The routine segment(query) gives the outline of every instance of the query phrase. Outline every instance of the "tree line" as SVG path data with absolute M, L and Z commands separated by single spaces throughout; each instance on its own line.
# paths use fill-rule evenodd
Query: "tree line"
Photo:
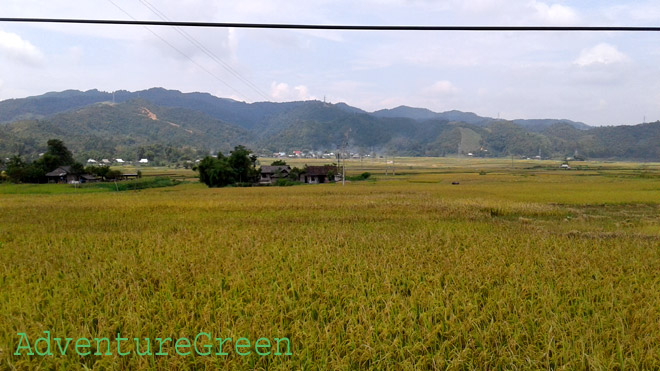
M 72 153 L 60 139 L 51 139 L 47 141 L 47 151 L 36 160 L 31 162 L 25 160 L 19 155 L 14 155 L 5 163 L 0 162 L 0 168 L 5 168 L 4 177 L 8 180 L 15 183 L 44 183 L 48 181 L 46 174 L 62 166 L 70 166 L 70 174 L 77 176 L 84 174 L 94 175 L 104 180 L 110 180 L 119 178 L 123 174 L 118 170 L 113 170 L 106 166 L 90 166 L 84 167 L 81 163 L 74 160 Z
M 259 179 L 259 172 L 257 168 L 257 156 L 253 152 L 240 144 L 231 151 L 229 156 L 225 156 L 222 152 L 219 152 L 216 157 L 207 156 L 201 160 L 199 164 L 192 169 L 199 172 L 200 181 L 211 187 L 222 187 L 230 185 L 246 186 L 251 185 Z

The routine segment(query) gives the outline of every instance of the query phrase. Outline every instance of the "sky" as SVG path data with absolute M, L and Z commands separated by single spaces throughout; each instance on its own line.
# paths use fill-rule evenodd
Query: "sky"
M 131 91 L 160 87 L 188 92 L 197 91 L 248 102 L 271 101 L 325 100 L 334 103 L 342 102 L 370 111 L 406 105 L 440 111 L 457 110 L 506 119 L 553 118 L 580 121 L 594 126 L 632 124 L 660 120 L 660 32 L 443 32 L 279 30 L 8 23 L 0 23 L 0 100 L 38 95 L 51 91 L 97 89 L 109 92 L 122 89 Z M 429 0 L 251 0 L 229 1 L 195 0 L 1 0 L 0 11 L 3 17 L 122 19 L 218 22 L 388 25 L 512 25 L 575 26 L 660 26 L 660 0 L 649 1 Z

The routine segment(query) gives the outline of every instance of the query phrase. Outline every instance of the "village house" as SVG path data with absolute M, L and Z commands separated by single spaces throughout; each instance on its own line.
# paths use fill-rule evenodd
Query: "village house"
M 49 183 L 74 183 L 78 182 L 82 183 L 89 182 L 95 182 L 99 180 L 98 178 L 94 176 L 89 174 L 85 174 L 77 175 L 72 172 L 71 166 L 62 166 L 50 172 L 45 174 L 46 178 L 47 178 Z
M 282 166 L 261 166 L 260 179 L 259 184 L 275 184 L 278 179 L 286 178 L 289 176 L 291 169 L 288 165 Z
M 322 166 L 307 166 L 304 171 L 300 176 L 299 180 L 305 183 L 312 184 L 327 183 L 331 181 L 336 181 L 338 177 L 341 179 L 337 167 L 332 165 L 326 165 Z

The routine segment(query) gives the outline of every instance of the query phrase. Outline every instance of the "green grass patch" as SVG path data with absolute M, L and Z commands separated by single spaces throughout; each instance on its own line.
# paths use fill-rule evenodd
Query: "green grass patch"
M 166 177 L 150 177 L 135 180 L 116 182 L 106 182 L 85 184 L 81 187 L 84 189 L 101 189 L 109 191 L 123 191 L 138 190 L 150 188 L 158 188 L 175 186 L 182 183 L 182 181 Z
M 183 181 L 166 177 L 147 177 L 140 179 L 127 181 L 90 183 L 77 185 L 65 184 L 24 184 L 0 183 L 0 194 L 17 194 L 36 195 L 79 194 L 136 190 L 151 188 L 171 187 L 183 183 Z

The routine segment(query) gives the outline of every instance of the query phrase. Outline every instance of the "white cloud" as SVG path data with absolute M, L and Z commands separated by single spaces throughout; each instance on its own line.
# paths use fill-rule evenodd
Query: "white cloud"
M 19 63 L 33 66 L 37 66 L 43 63 L 44 59 L 43 53 L 36 47 L 28 41 L 23 39 L 17 34 L 8 32 L 0 31 L 0 55 Z
M 299 85 L 294 87 L 290 87 L 287 83 L 279 82 L 281 83 L 272 82 L 271 87 L 271 95 L 275 100 L 282 101 L 288 101 L 295 100 L 299 101 L 316 99 L 312 96 L 310 96 L 308 87 L 304 85 Z
M 599 64 L 604 65 L 625 62 L 629 60 L 629 58 L 615 47 L 606 43 L 602 43 L 590 48 L 582 50 L 579 57 L 573 62 L 582 67 Z
M 556 4 L 549 5 L 545 3 L 533 0 L 531 3 L 531 7 L 535 10 L 535 17 L 544 23 L 557 24 L 573 24 L 579 22 L 579 16 L 575 10 L 567 6 Z
M 424 92 L 428 94 L 443 95 L 448 95 L 456 93 L 458 89 L 449 81 L 445 80 L 440 80 L 425 89 Z

